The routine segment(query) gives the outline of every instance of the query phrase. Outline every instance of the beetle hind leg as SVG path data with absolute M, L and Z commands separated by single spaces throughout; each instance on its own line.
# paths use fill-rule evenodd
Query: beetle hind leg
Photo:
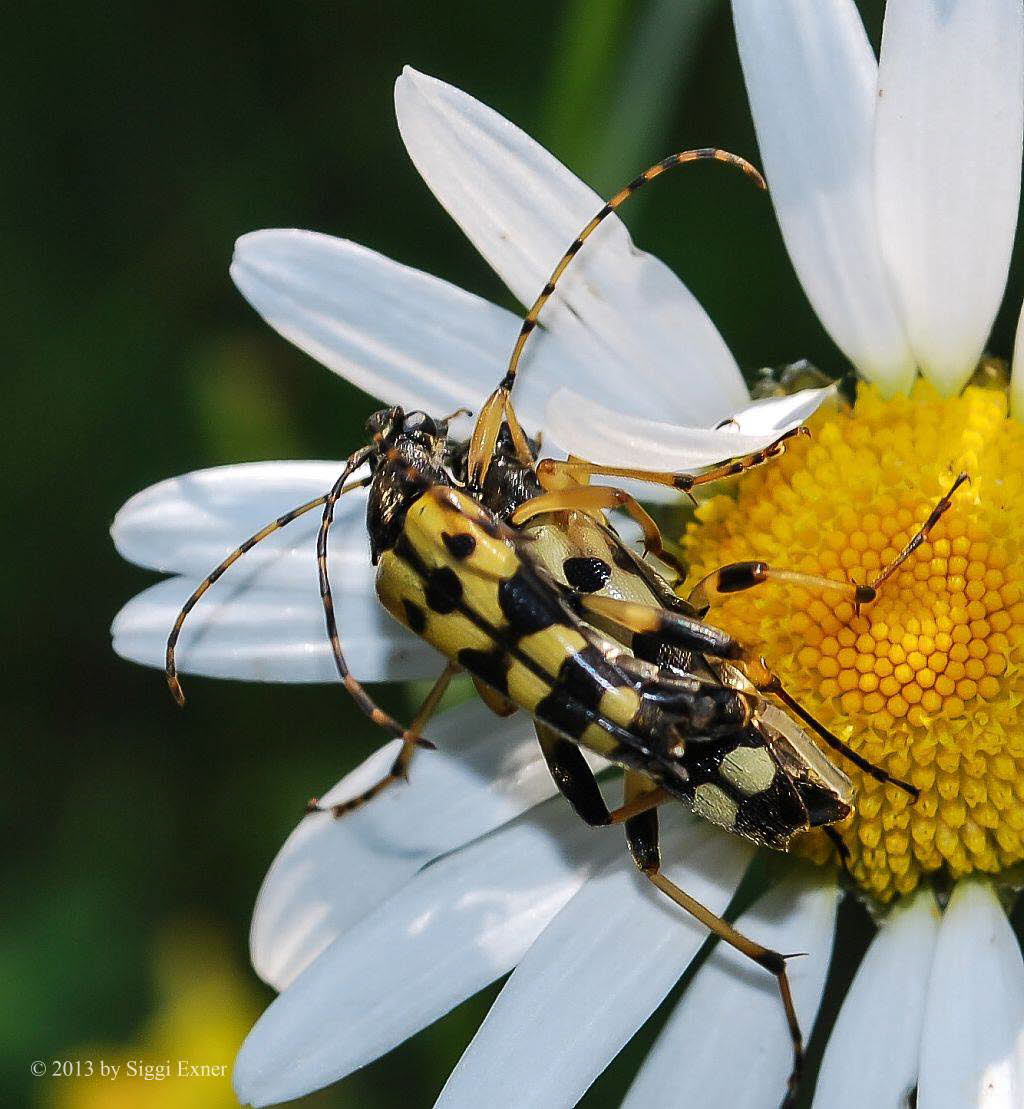
M 638 868 L 653 885 L 703 925 L 714 935 L 771 973 L 776 980 L 792 1043 L 792 1064 L 782 1109 L 789 1109 L 793 1105 L 803 1069 L 804 1057 L 804 1044 L 785 965 L 789 956 L 768 948 L 749 938 L 688 894 L 660 872 L 657 814 L 652 811 L 627 822 L 627 837 L 631 853 Z
M 602 826 L 623 822 L 631 855 L 638 868 L 651 883 L 718 937 L 773 974 L 777 982 L 792 1042 L 793 1062 L 782 1107 L 788 1109 L 792 1105 L 803 1068 L 803 1039 L 793 1001 L 786 969 L 787 956 L 763 946 L 748 938 L 693 898 L 661 873 L 657 806 L 672 799 L 645 774 L 627 770 L 624 776 L 624 806 L 610 811 L 600 793 L 596 779 L 578 747 L 542 725 L 538 725 L 538 737 L 556 783 L 576 811 L 589 825 Z
M 895 786 L 916 801 L 921 791 L 912 784 L 894 776 L 861 755 L 822 724 L 789 693 L 777 675 L 768 668 L 764 660 L 751 657 L 744 661 L 744 671 L 760 692 L 775 697 L 801 722 L 811 729 L 828 746 L 840 753 L 863 772 L 881 783 Z
M 609 809 L 603 798 L 593 771 L 585 759 L 579 747 L 547 726 L 537 722 L 535 726 L 542 751 L 557 787 L 583 821 L 593 827 L 602 827 L 623 823 L 627 823 L 627 835 L 630 821 L 672 799 L 666 790 L 656 787 L 635 796 L 626 796 L 626 803 L 615 809 Z

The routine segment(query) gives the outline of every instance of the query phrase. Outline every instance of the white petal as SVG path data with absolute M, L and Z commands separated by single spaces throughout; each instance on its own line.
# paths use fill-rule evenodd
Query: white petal
M 340 471 L 340 462 L 269 462 L 215 468 L 164 481 L 137 494 L 118 513 L 111 532 L 122 556 L 150 568 L 186 575 L 157 584 L 131 600 L 114 620 L 114 649 L 125 658 L 162 669 L 166 638 L 180 607 L 201 579 L 241 542 L 275 517 L 327 491 Z M 317 576 L 314 542 L 322 514 L 316 509 L 257 544 L 225 574 L 203 598 L 185 623 L 178 650 L 178 666 L 184 673 L 262 681 L 319 682 L 338 680 L 325 630 Z M 345 654 L 354 673 L 364 681 L 393 680 L 432 676 L 438 671 L 439 655 L 395 622 L 377 601 L 365 527 L 366 490 L 354 490 L 338 504 L 330 544 L 330 566 Z
M 731 421 L 725 430 L 733 429 L 743 435 L 769 435 L 774 437 L 807 421 L 822 404 L 835 398 L 838 391 L 838 384 L 828 386 L 801 390 L 794 394 L 757 400 L 732 416 Z
M 408 786 L 397 787 L 339 821 L 324 813 L 305 817 L 280 850 L 262 886 L 255 908 L 250 940 L 253 966 L 263 979 L 282 990 L 334 940 L 408 880 L 426 863 L 496 828 L 552 794 L 556 788 L 538 747 L 531 719 L 523 713 L 500 721 L 476 700 L 441 714 L 427 729 L 438 750 L 417 755 Z M 324 795 L 321 803 L 330 805 L 355 796 L 389 770 L 400 743 L 396 740 L 386 745 Z
M 1010 396 L 1011 396 L 1011 414 L 1019 420 L 1024 418 L 1024 304 L 1018 320 L 1013 356 Z
M 626 411 L 714 422 L 746 401 L 747 392 L 734 360 L 704 310 L 664 263 L 634 248 L 624 225 L 613 215 L 596 231 L 565 274 L 540 320 L 548 334 L 531 340 L 541 346 L 557 335 L 588 369 L 585 376 Z M 604 202 L 548 152 L 499 114 L 454 87 L 407 68 L 395 85 L 396 109 L 400 131 L 412 160 L 435 195 L 524 306 L 533 303 L 561 255 Z M 570 383 L 580 389 L 586 380 L 582 373 Z
M 234 1085 L 241 1102 L 261 1105 L 287 1100 L 328 1084 L 375 1059 L 510 969 L 595 867 L 603 864 L 622 841 L 584 826 L 559 797 L 515 823 L 431 865 L 324 951 L 264 1013 L 243 1045 L 235 1066 Z
M 864 1106 L 906 1106 L 918 1079 L 919 1053 L 926 992 L 939 925 L 939 913 L 931 890 L 923 890 L 896 906 L 881 926 L 858 969 L 829 1038 L 816 1085 L 814 1105 L 821 1109 L 860 1109 Z
M 792 1065 L 791 1041 L 775 979 L 732 948 L 719 942 L 684 993 L 640 1070 L 623 1105 L 636 1109 L 643 1106 L 692 1105 L 758 1109 L 781 1102 Z M 819 1007 L 831 958 L 839 893 L 836 883 L 826 876 L 802 872 L 781 882 L 736 921 L 736 925 L 746 936 L 782 952 L 807 952 L 805 956 L 787 962 L 795 1006 L 805 1038 L 809 1036 Z
M 520 317 L 439 279 L 397 263 L 357 244 L 325 235 L 299 230 L 264 230 L 243 236 L 237 241 L 231 274 L 241 292 L 273 327 L 302 350 L 383 402 L 423 410 L 439 417 L 462 406 L 476 411 L 500 380 L 520 326 Z M 557 339 L 532 344 L 526 356 L 533 385 L 516 398 L 522 420 L 529 429 L 538 428 L 544 399 L 554 383 L 594 375 L 575 352 Z
M 342 462 L 294 462 L 254 463 L 216 467 L 165 480 L 134 495 L 118 512 L 110 531 L 117 550 L 128 561 L 163 572 L 204 576 L 241 542 L 278 516 L 327 492 L 341 472 Z M 322 513 L 315 509 L 254 546 L 228 574 L 245 576 L 259 566 L 262 587 L 304 587 L 316 582 L 315 539 Z M 332 563 L 342 558 L 345 573 L 354 572 L 357 564 L 364 563 L 372 580 L 365 534 L 366 490 L 353 490 L 337 504 L 331 540 Z
M 323 608 L 314 583 L 306 590 L 261 588 L 256 574 L 225 575 L 202 599 L 184 623 L 177 654 L 178 669 L 184 673 L 261 682 L 329 682 L 338 680 L 325 628 Z M 352 672 L 362 681 L 388 681 L 437 676 L 443 666 L 443 658 L 423 641 L 399 625 L 381 606 L 368 582 L 352 580 L 350 590 L 342 578 L 335 578 L 337 612 L 343 650 Z M 162 670 L 167 636 L 181 606 L 198 584 L 200 579 L 176 577 L 159 583 L 133 598 L 118 614 L 112 626 L 113 648 L 121 657 Z
M 921 1049 L 918 1100 L 919 1109 L 1016 1109 L 1024 1103 L 1024 966 L 1018 941 L 992 888 L 984 882 L 962 881 L 957 884 L 941 922 L 926 999 Z
M 1017 219 L 1024 120 L 1024 13 L 1019 0 L 890 0 L 886 8 L 879 73 L 875 152 L 879 230 L 882 247 L 901 300 L 909 339 L 922 371 L 945 392 L 955 393 L 971 375 L 986 343 L 1003 294 Z
M 614 412 L 597 402 L 566 389 L 555 394 L 548 408 L 546 424 L 550 438 L 566 451 L 596 463 L 613 466 L 634 466 L 641 469 L 683 472 L 699 469 L 737 455 L 759 450 L 772 442 L 785 431 L 799 425 L 834 389 L 828 388 L 804 391 L 792 397 L 765 400 L 746 407 L 721 428 L 683 426 Z
M 588 882 L 542 933 L 508 981 L 441 1094 L 437 1106 L 515 1105 L 519 1109 L 572 1106 L 659 1004 L 707 938 L 706 929 L 680 911 L 631 867 L 617 864 Z M 724 911 L 752 854 L 742 842 L 672 812 L 664 839 L 665 873 L 715 912 Z
M 863 375 L 893 390 L 908 388 L 914 376 L 914 363 L 895 299 L 886 276 L 877 236 L 871 165 L 877 65 L 853 0 L 770 0 L 732 0 L 736 34 L 760 149 L 779 223 L 792 261 L 813 307 L 841 349 Z

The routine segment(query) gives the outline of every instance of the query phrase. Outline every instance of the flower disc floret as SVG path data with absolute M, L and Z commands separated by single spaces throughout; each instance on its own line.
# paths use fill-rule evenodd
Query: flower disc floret
M 824 594 L 772 584 L 729 598 L 708 617 L 764 655 L 802 705 L 867 759 L 921 789 L 919 800 L 843 765 L 858 787 L 856 813 L 841 830 L 851 852 L 850 869 L 857 882 L 882 902 L 916 887 L 924 874 L 941 871 L 956 879 L 975 871 L 998 873 L 1024 858 L 1024 734 L 1019 726 L 1024 632 L 1024 577 L 1020 560 L 1024 526 L 1024 426 L 1008 419 L 1005 391 L 971 386 L 958 397 L 944 398 L 922 381 L 910 396 L 885 399 L 872 387 L 861 386 L 854 408 L 820 412 L 811 422 L 812 437 L 795 444 L 781 460 L 741 479 L 735 492 L 715 496 L 700 506 L 684 540 L 694 579 L 727 562 L 757 557 L 773 565 L 861 583 L 870 582 L 909 540 L 960 471 L 971 476 L 926 541 L 881 588 L 877 601 L 859 611 Z M 805 838 L 802 848 L 817 860 L 835 856 L 819 833 Z

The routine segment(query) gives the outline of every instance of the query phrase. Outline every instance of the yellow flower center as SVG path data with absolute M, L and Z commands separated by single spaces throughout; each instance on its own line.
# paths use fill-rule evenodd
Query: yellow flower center
M 971 476 L 926 541 L 857 615 L 851 605 L 804 589 L 771 584 L 730 596 L 709 617 L 767 658 L 793 696 L 865 758 L 921 789 L 919 800 L 863 775 L 837 755 L 831 755 L 854 780 L 858 792 L 855 815 L 839 829 L 851 852 L 850 871 L 858 883 L 882 902 L 911 891 L 928 872 L 942 871 L 955 879 L 976 870 L 994 874 L 1024 859 L 1024 729 L 1020 728 L 1024 651 L 1024 425 L 1008 419 L 1005 391 L 971 386 L 959 397 L 943 398 L 922 381 L 911 396 L 885 400 L 871 387 L 860 387 L 855 409 L 820 411 L 810 422 L 812 437 L 792 444 L 784 457 L 740 479 L 734 492 L 704 501 L 683 540 L 694 579 L 727 562 L 757 558 L 776 566 L 866 584 L 902 549 L 961 470 Z M 820 832 L 805 836 L 800 849 L 820 862 L 836 855 Z

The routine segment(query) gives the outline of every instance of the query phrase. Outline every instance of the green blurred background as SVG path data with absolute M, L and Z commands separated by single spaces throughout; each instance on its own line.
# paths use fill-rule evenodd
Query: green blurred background
M 311 794 L 321 792 L 381 742 L 334 687 L 273 687 L 195 680 L 187 713 L 174 708 L 158 675 L 114 658 L 106 632 L 116 609 L 152 577 L 119 561 L 106 534 L 117 507 L 135 491 L 164 477 L 211 465 L 256 459 L 341 457 L 351 449 L 374 403 L 280 340 L 237 295 L 226 272 L 235 236 L 257 227 L 302 226 L 344 235 L 512 307 L 508 294 L 441 210 L 406 159 L 392 116 L 392 82 L 405 62 L 463 87 L 538 137 L 603 193 L 671 150 L 714 143 L 757 158 L 727 6 L 722 0 L 612 0 L 504 5 L 465 0 L 331 4 L 307 0 L 174 4 L 84 1 L 9 9 L 4 22 L 3 302 L 9 414 L 1 479 L 12 513 L 6 569 L 6 718 L 14 771 L 8 778 L 0 962 L 7 1002 L 0 1010 L 0 1102 L 6 1105 L 233 1105 L 228 1082 L 127 1086 L 29 1077 L 32 1059 L 204 1057 L 227 1064 L 251 1020 L 271 997 L 247 967 L 248 916 L 263 873 Z M 767 202 L 741 179 L 692 172 L 646 194 L 624 215 L 640 244 L 662 255 L 700 297 L 745 369 L 807 357 L 835 373 L 846 368 L 800 294 Z M 309 1104 L 383 1106 L 430 1104 L 483 1012 L 493 990 Z M 615 1105 L 641 1048 L 632 1046 L 587 1097 L 587 1105 Z M 992 350 L 1009 353 L 1015 311 L 1001 314 Z M 863 945 L 866 932 L 854 912 L 842 925 L 851 951 Z M 1007 303 L 1020 304 L 1021 267 L 1017 256 Z M 864 15 L 877 43 L 881 4 L 868 3 Z M 401 691 L 389 691 L 390 705 L 406 711 Z

